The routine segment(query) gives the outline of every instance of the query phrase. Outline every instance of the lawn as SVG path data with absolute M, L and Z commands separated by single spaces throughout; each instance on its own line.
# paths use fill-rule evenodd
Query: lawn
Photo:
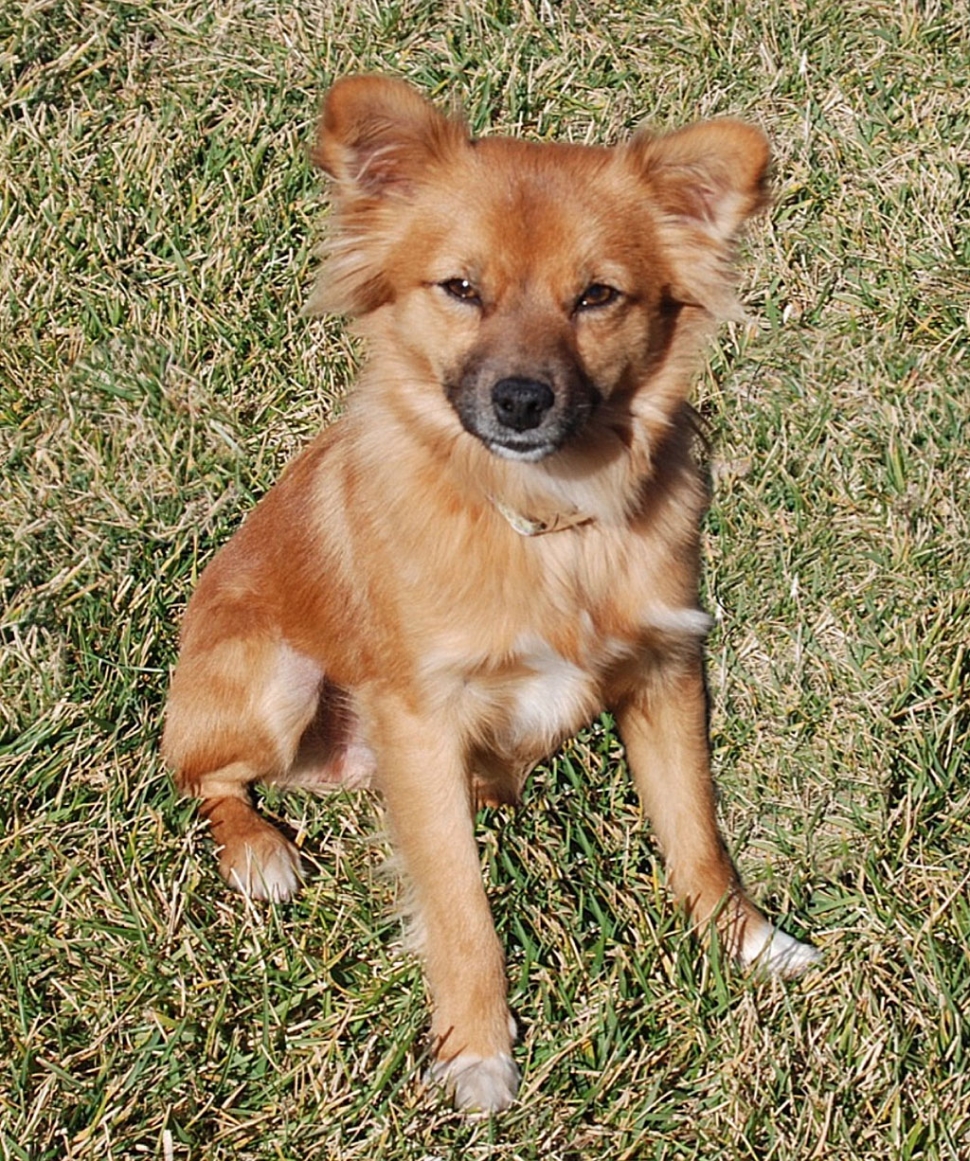
M 427 0 L 129 0 L 0 0 L 0 1158 L 325 1159 L 765 1159 L 970 1158 L 970 76 L 970 9 L 955 0 L 637 0 L 431 3 Z M 338 410 L 361 353 L 338 319 L 302 319 L 327 200 L 306 153 L 322 92 L 339 74 L 388 69 L 465 110 L 476 132 L 611 142 L 645 121 L 661 129 L 717 113 L 746 116 L 767 130 L 775 150 L 775 204 L 747 237 L 739 262 L 748 321 L 723 327 L 694 396 L 713 432 L 714 500 L 705 535 L 705 601 L 716 616 L 709 661 L 714 752 L 725 832 L 752 892 L 785 928 L 824 949 L 824 964 L 796 983 L 763 982 L 702 954 L 666 897 L 661 866 L 606 717 L 536 772 L 521 810 L 484 812 L 478 832 L 521 1028 L 522 1099 L 501 1118 L 464 1120 L 423 1083 L 426 1012 L 419 967 L 402 949 L 378 801 L 366 796 L 266 795 L 265 809 L 295 827 L 316 875 L 292 905 L 254 906 L 222 889 L 203 824 L 171 788 L 157 751 L 180 614 L 201 569 L 299 447 Z

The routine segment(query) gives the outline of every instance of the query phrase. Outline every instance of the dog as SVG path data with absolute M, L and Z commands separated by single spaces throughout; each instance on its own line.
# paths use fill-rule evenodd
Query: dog
M 307 311 L 353 316 L 369 356 L 345 414 L 302 452 L 205 570 L 185 614 L 162 744 L 179 789 L 200 799 L 227 883 L 255 899 L 288 900 L 302 882 L 299 851 L 254 809 L 249 787 L 257 781 L 314 788 L 375 786 L 383 796 L 392 840 L 403 865 L 432 1001 L 432 1072 L 463 1110 L 499 1111 L 512 1102 L 518 1085 L 503 959 L 484 888 L 473 826 L 478 805 L 516 802 L 530 770 L 605 708 L 614 715 L 633 777 L 660 844 L 672 890 L 701 932 L 713 925 L 733 957 L 778 976 L 797 975 L 818 953 L 773 927 L 747 897 L 718 830 L 709 756 L 703 641 L 711 623 L 699 602 L 700 524 L 709 496 L 696 458 L 697 424 L 687 399 L 697 359 L 718 320 L 739 315 L 732 279 L 733 244 L 744 223 L 764 205 L 769 148 L 760 130 L 730 118 L 698 123 L 660 137 L 640 133 L 613 148 L 471 136 L 461 119 L 440 112 L 403 81 L 368 74 L 338 80 L 326 98 L 312 159 L 334 182 L 331 240 Z

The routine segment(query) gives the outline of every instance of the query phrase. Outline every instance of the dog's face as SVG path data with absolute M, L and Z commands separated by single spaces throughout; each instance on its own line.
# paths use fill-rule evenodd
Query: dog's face
M 530 143 L 503 138 L 470 139 L 465 126 L 438 113 L 406 85 L 384 78 L 364 77 L 341 81 L 328 96 L 314 160 L 336 179 L 337 232 L 312 306 L 381 319 L 366 331 L 407 361 L 409 407 L 437 424 L 468 432 L 498 457 L 538 462 L 606 427 L 622 438 L 622 417 L 668 351 L 682 311 L 727 314 L 734 306 L 726 271 L 731 239 L 740 223 L 760 204 L 768 151 L 761 133 L 737 122 L 711 122 L 656 140 L 640 137 L 614 149 Z
M 408 334 L 415 336 L 463 427 L 497 455 L 511 459 L 539 461 L 583 433 L 604 402 L 630 381 L 660 339 L 661 301 L 669 278 L 658 267 L 648 225 L 633 239 L 623 229 L 636 212 L 635 198 L 624 187 L 611 152 L 487 139 L 462 147 L 438 183 L 416 199 L 396 275 L 397 307 Z

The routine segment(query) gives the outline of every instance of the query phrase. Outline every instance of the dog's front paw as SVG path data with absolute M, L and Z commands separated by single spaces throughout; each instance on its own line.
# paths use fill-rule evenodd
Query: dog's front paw
M 299 891 L 302 881 L 302 864 L 298 850 L 275 828 L 265 824 L 258 831 L 224 845 L 219 857 L 219 870 L 228 885 L 250 898 L 278 902 L 290 899 Z
M 440 1061 L 431 1069 L 431 1078 L 445 1087 L 452 1097 L 456 1108 L 465 1112 L 495 1113 L 508 1108 L 514 1100 L 519 1085 L 520 1073 L 510 1055 L 504 1053 L 486 1057 L 464 1052 L 448 1061 Z
M 746 930 L 740 957 L 742 964 L 758 972 L 780 978 L 795 978 L 822 959 L 821 953 L 816 949 L 765 923 L 764 926 L 751 926 Z

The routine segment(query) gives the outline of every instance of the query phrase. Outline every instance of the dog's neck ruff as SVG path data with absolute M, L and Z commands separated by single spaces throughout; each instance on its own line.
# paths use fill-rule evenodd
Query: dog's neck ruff
M 490 497 L 493 506 L 515 532 L 524 537 L 534 537 L 571 528 L 590 522 L 593 518 L 578 511 L 570 513 L 554 512 L 542 517 L 527 515 L 511 507 L 495 497 Z

